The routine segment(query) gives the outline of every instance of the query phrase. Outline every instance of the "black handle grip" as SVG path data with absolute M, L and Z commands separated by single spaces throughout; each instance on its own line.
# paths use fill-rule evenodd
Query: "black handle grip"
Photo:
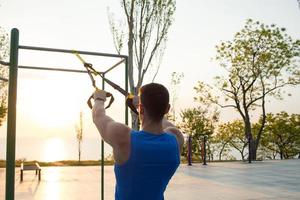
M 109 108 L 114 101 L 114 98 L 112 94 L 108 92 L 106 92 L 106 97 L 110 98 L 109 104 L 105 107 L 105 109 Z M 90 109 L 94 108 L 93 107 L 92 103 L 93 95 L 94 94 L 92 94 L 87 101 L 87 103 Z
M 133 97 L 132 99 L 131 95 L 128 95 L 126 99 L 126 104 L 137 116 L 138 114 L 138 112 L 136 108 L 133 103 Z M 110 97 L 110 99 L 109 104 L 104 108 L 106 109 L 110 107 L 114 101 L 114 96 L 110 93 L 107 92 L 106 95 L 106 97 Z M 92 103 L 93 95 L 91 95 L 88 100 L 87 103 L 90 109 L 94 108 L 93 107 Z
M 138 114 L 138 110 L 137 112 L 136 108 L 133 103 L 133 97 L 132 99 L 131 95 L 128 95 L 126 99 L 126 104 L 137 116 Z

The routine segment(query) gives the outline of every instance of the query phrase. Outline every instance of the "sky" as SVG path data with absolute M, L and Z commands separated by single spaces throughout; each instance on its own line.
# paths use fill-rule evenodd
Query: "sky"
M 266 24 L 273 24 L 287 28 L 287 33 L 295 39 L 300 39 L 300 11 L 296 0 L 191 0 L 177 0 L 175 17 L 175 21 L 170 30 L 166 50 L 159 73 L 155 81 L 170 86 L 172 72 L 183 73 L 184 77 L 178 90 L 179 96 L 175 106 L 178 114 L 183 109 L 197 106 L 193 99 L 196 94 L 193 88 L 200 81 L 212 84 L 214 77 L 222 73 L 219 66 L 212 59 L 216 53 L 215 46 L 222 41 L 232 40 L 235 33 L 241 29 L 245 23 L 246 19 L 251 18 Z M 116 53 L 109 27 L 107 9 L 114 11 L 117 17 L 123 17 L 118 0 L 89 0 L 85 1 L 63 0 L 25 0 L 0 0 L 0 24 L 8 33 L 13 28 L 18 28 L 20 32 L 20 45 L 82 50 L 109 53 Z M 75 137 L 75 125 L 79 120 L 79 112 L 84 112 L 84 130 L 87 137 L 98 137 L 97 131 L 93 125 L 90 111 L 86 104 L 86 100 L 93 91 L 89 78 L 84 74 L 63 73 L 39 71 L 33 71 L 20 69 L 18 74 L 17 129 L 17 137 Z M 83 69 L 76 57 L 72 55 L 20 50 L 19 65 L 28 65 L 49 67 L 56 66 L 74 69 Z M 286 89 L 293 96 L 285 97 L 283 101 L 271 100 L 267 107 L 267 112 L 279 112 L 284 110 L 290 113 L 300 113 L 300 87 Z M 115 96 L 116 101 L 108 111 L 115 119 L 120 121 L 124 120 L 124 110 L 121 96 L 111 89 L 107 87 Z M 87 60 L 100 66 L 99 70 L 106 69 L 120 60 L 99 57 L 84 56 Z M 109 78 L 121 85 L 124 84 L 124 67 L 122 65 L 109 74 Z M 221 118 L 223 122 L 232 120 L 239 117 L 232 109 L 221 110 Z M 4 124 L 0 129 L 1 137 L 7 132 Z M 145 83 L 152 81 L 149 76 Z

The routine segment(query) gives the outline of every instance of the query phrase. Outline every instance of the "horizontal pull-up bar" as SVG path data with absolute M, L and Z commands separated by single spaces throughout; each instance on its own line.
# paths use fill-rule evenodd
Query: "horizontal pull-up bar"
M 61 68 L 47 67 L 41 67 L 29 66 L 19 65 L 18 68 L 29 69 L 38 70 L 42 70 L 59 71 L 68 72 L 83 73 L 87 73 L 87 71 L 85 70 L 77 70 Z M 9 63 L 8 62 L 0 61 L 0 64 L 4 65 L 9 66 Z M 1 80 L 7 81 L 7 79 L 3 78 L 2 79 L 0 76 Z M 103 74 L 103 72 L 99 72 L 99 73 Z
M 83 73 L 87 73 L 87 71 L 85 70 L 77 70 L 69 69 L 58 67 L 41 67 L 31 66 L 19 65 L 18 68 L 26 69 L 41 70 L 58 71 L 66 72 Z M 119 65 L 123 62 L 124 62 L 124 59 L 123 59 L 111 67 L 107 70 L 103 72 L 98 72 L 101 74 L 105 74 L 113 69 Z M 0 64 L 3 65 L 9 66 L 9 64 L 8 62 L 0 61 Z M 3 77 L 1 80 L 7 81 L 7 79 L 3 79 Z
M 50 48 L 40 47 L 28 46 L 24 46 L 20 45 L 19 48 L 20 49 L 32 50 L 45 51 L 57 52 L 68 53 L 72 53 L 76 52 L 80 54 L 91 55 L 100 56 L 113 57 L 126 58 L 129 56 L 124 55 L 112 54 L 104 53 L 94 52 L 84 51 L 70 50 L 64 49 Z
M 26 69 L 41 70 L 59 71 L 68 72 L 83 73 L 87 73 L 87 71 L 85 70 L 75 70 L 71 69 L 59 68 L 41 67 L 27 66 L 25 66 L 21 65 L 23 66 L 18 66 L 18 68 Z M 102 73 L 101 71 L 100 73 Z

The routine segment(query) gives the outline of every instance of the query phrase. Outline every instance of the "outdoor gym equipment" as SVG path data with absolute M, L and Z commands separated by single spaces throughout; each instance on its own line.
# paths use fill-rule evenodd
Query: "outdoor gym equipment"
M 71 69 L 43 67 L 27 66 L 23 66 L 18 64 L 18 60 L 19 50 L 23 49 L 24 50 L 39 51 L 54 52 L 74 54 L 74 50 L 59 49 L 29 46 L 25 46 L 19 45 L 19 30 L 15 28 L 11 30 L 10 57 L 9 63 L 4 62 L 0 60 L 0 64 L 9 65 L 9 75 L 8 82 L 9 80 L 8 91 L 8 101 L 7 124 L 7 132 L 6 155 L 6 172 L 5 195 L 5 200 L 14 200 L 15 192 L 15 164 L 16 130 L 16 116 L 17 112 L 16 108 L 17 98 L 17 83 L 18 69 L 21 68 L 26 69 L 59 71 L 63 72 L 88 73 L 87 70 L 77 70 Z M 123 59 L 103 73 L 97 72 L 102 78 L 102 90 L 106 89 L 105 88 L 105 82 L 103 78 L 105 75 L 107 73 L 120 64 L 125 62 L 125 91 L 128 95 L 128 56 L 115 54 L 102 53 L 96 52 L 81 51 L 75 50 L 79 54 L 91 55 L 98 56 L 116 58 L 120 58 Z M 104 142 L 102 139 L 101 144 L 101 199 L 104 200 Z M 125 106 L 125 124 L 128 125 L 128 108 L 129 107 Z M 124 93 L 124 90 L 121 91 Z
M 102 73 L 99 72 L 94 69 L 92 64 L 90 63 L 85 62 L 85 60 L 76 52 L 74 52 L 75 54 L 83 64 L 87 71 L 89 75 L 93 86 L 96 90 L 100 88 L 98 88 L 95 83 L 95 79 L 94 79 L 93 75 L 98 75 L 107 83 L 126 97 L 126 104 L 134 113 L 138 115 L 138 113 L 134 105 L 133 104 L 133 100 L 134 96 L 123 89 L 118 85 L 108 79 L 104 77 Z M 107 92 L 107 97 L 110 97 L 110 101 L 106 108 L 109 108 L 113 102 L 114 100 L 114 98 L 112 94 Z M 89 107 L 92 108 L 92 105 L 91 100 L 93 97 L 93 95 L 91 95 L 88 100 L 87 102 Z

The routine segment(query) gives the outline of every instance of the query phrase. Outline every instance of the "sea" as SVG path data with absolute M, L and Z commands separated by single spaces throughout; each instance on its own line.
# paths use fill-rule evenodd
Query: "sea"
M 54 137 L 42 138 L 27 137 L 23 138 L 16 138 L 16 160 L 20 159 L 29 161 L 32 160 L 36 160 L 46 162 L 50 162 L 64 160 L 79 160 L 79 144 L 77 138 L 64 138 Z M 80 144 L 81 154 L 81 160 L 101 160 L 101 138 L 84 138 Z M 6 160 L 6 138 L 0 138 L 0 159 Z M 109 145 L 105 143 L 104 146 L 104 154 L 105 158 L 111 157 L 112 153 L 112 149 Z

